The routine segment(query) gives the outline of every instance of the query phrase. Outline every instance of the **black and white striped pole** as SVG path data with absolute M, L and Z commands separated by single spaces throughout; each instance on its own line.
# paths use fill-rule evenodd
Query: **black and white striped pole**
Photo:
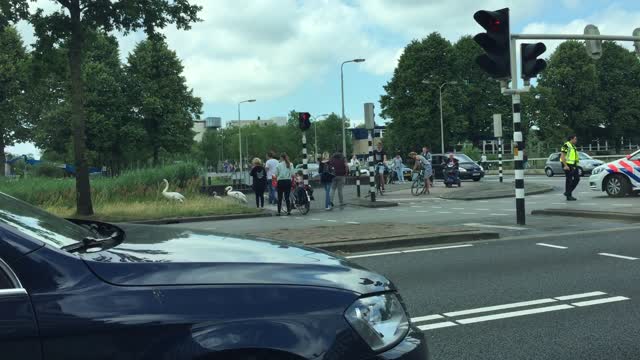
M 360 164 L 356 165 L 356 181 L 357 193 L 357 197 L 360 198 L 361 196 L 361 191 L 360 174 L 361 176 L 360 169 Z
M 307 145 L 306 132 L 302 130 L 302 146 L 303 168 L 303 181 L 305 188 L 309 185 L 308 170 L 308 164 Z
M 504 151 L 503 150 L 503 146 L 502 137 L 499 137 L 498 140 L 499 152 L 498 156 L 499 174 L 499 182 L 503 184 L 503 155 Z
M 499 182 L 501 183 L 503 182 L 502 155 L 502 129 L 503 131 L 501 114 L 493 114 L 494 130 L 494 135 L 498 140 L 499 152 L 498 157 L 499 161 L 498 166 L 499 164 Z
M 373 130 L 368 130 L 368 134 L 369 158 L 368 156 L 369 173 L 370 197 L 372 202 L 375 202 L 376 195 L 375 182 L 375 175 L 373 151 Z
M 515 171 L 515 187 L 516 205 L 517 223 L 520 225 L 525 225 L 525 194 L 523 158 L 523 137 L 521 123 L 521 113 L 520 94 L 513 94 L 512 97 L 514 131 L 513 137 L 515 145 L 514 149 Z
M 374 166 L 373 147 L 373 141 L 375 128 L 374 115 L 374 103 L 364 103 L 364 109 L 365 127 L 368 131 L 369 160 L 369 171 L 370 193 L 371 201 L 374 202 L 376 201 L 375 172 Z

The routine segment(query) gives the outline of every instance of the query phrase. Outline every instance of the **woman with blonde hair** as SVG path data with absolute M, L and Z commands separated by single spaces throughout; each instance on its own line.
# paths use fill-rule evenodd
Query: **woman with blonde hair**
M 252 183 L 252 187 L 254 191 L 256 199 L 256 204 L 257 208 L 264 208 L 264 193 L 266 189 L 267 183 L 267 175 L 266 170 L 263 165 L 261 159 L 255 157 L 252 161 L 253 168 L 251 170 L 250 175 L 253 179 Z

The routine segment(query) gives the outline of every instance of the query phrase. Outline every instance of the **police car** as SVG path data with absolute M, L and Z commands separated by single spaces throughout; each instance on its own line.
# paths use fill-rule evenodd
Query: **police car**
M 640 191 L 640 149 L 632 154 L 628 155 L 624 158 L 602 165 L 593 170 L 589 181 L 591 189 L 595 191 L 605 191 L 610 197 L 622 197 Z

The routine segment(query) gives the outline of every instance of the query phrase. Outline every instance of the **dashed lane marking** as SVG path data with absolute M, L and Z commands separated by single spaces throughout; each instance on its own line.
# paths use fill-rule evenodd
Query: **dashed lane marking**
M 556 245 L 543 243 L 537 243 L 536 245 L 547 247 L 559 249 L 567 249 L 568 247 Z
M 598 255 L 611 257 L 623 259 L 630 260 L 638 260 L 638 258 L 627 256 L 620 255 L 608 253 L 598 253 Z
M 374 257 L 379 256 L 401 254 L 421 252 L 434 251 L 459 248 L 472 247 L 472 244 L 460 244 L 462 245 L 457 245 L 438 247 L 424 248 L 407 250 L 386 252 L 378 253 L 366 254 L 346 256 L 346 258 L 350 259 L 370 257 Z

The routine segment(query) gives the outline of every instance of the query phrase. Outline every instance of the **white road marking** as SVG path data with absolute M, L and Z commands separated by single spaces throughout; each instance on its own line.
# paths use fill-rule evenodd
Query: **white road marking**
M 420 210 L 418 211 L 415 212 L 417 213 L 428 213 L 428 211 Z
M 475 210 L 482 211 L 489 211 L 489 209 L 481 208 Z
M 447 321 L 448 322 L 443 322 L 425 325 L 419 326 L 417 328 L 423 331 L 441 328 L 455 326 L 459 325 L 453 322 Z
M 386 211 L 390 209 L 387 208 L 380 208 L 376 210 L 380 211 Z
M 562 310 L 575 308 L 573 306 L 564 304 L 560 304 L 562 305 L 557 305 L 531 309 L 510 312 L 491 315 L 477 317 L 457 320 L 458 323 L 463 324 L 468 324 L 501 319 L 536 314 L 541 313 Z
M 333 223 L 337 222 L 337 220 L 325 220 L 328 222 L 332 222 Z
M 544 243 L 537 243 L 536 245 L 548 247 L 552 248 L 563 249 L 567 249 L 568 247 L 561 246 L 557 245 L 548 244 Z
M 460 213 L 463 215 L 477 215 L 477 213 Z
M 489 201 L 487 200 L 481 200 L 476 202 L 480 203 L 489 203 Z
M 461 245 L 456 245 L 440 247 L 429 248 L 417 249 L 408 250 L 400 251 L 403 253 L 411 253 L 420 252 L 431 251 L 449 249 L 458 248 L 469 247 L 474 246 L 471 244 L 465 244 Z
M 566 205 L 566 203 L 551 203 L 551 205 Z
M 413 208 L 422 208 L 422 206 L 419 206 L 416 205 L 412 206 L 409 207 Z
M 471 247 L 474 245 L 470 244 L 462 244 L 460 245 L 455 245 L 440 247 L 436 247 L 416 249 L 397 251 L 386 252 L 369 254 L 346 256 L 347 259 L 369 257 L 389 255 L 420 252 L 428 251 L 432 251 L 450 249 L 458 248 Z
M 607 303 L 620 301 L 629 300 L 629 298 L 622 296 L 615 296 L 617 297 L 612 297 L 600 299 L 585 301 L 573 303 L 571 304 L 578 307 L 582 307 L 594 305 Z
M 519 227 L 505 226 L 497 225 L 493 225 L 477 223 L 466 223 L 462 225 L 465 226 L 475 227 L 490 228 L 494 228 L 510 230 L 526 230 L 529 228 Z
M 452 317 L 484 312 L 488 312 L 493 311 L 513 308 L 529 306 L 542 304 L 554 302 L 557 302 L 557 300 L 550 298 L 544 298 L 546 299 L 541 299 L 514 303 L 492 306 L 472 309 L 459 311 L 454 312 L 444 313 L 445 316 Z
M 356 225 L 360 224 L 360 222 L 356 222 L 348 221 L 345 223 L 349 224 L 353 224 Z
M 391 251 L 393 252 L 389 252 L 370 254 L 359 255 L 347 256 L 346 258 L 350 259 L 368 257 L 372 257 L 389 255 L 396 254 L 401 254 L 401 252 L 399 251 Z
M 638 260 L 638 258 L 626 256 L 613 254 L 607 253 L 598 253 L 598 255 L 613 257 L 618 258 L 629 260 Z
M 452 208 L 452 210 L 465 210 L 465 208 Z
M 563 301 L 577 299 L 581 298 L 598 296 L 602 295 L 606 295 L 606 292 L 596 291 L 594 292 L 593 292 L 578 294 L 563 296 L 553 298 L 559 300 Z
M 322 221 L 322 219 L 313 218 L 310 220 L 315 221 Z
M 430 207 L 434 209 L 442 209 L 442 207 L 434 206 Z
M 492 213 L 488 215 L 492 216 L 509 216 L 508 214 L 496 213 Z
M 420 322 L 424 322 L 433 320 L 440 319 L 444 318 L 444 316 L 436 314 L 434 315 L 432 315 L 417 317 L 411 319 L 411 322 L 415 323 Z

